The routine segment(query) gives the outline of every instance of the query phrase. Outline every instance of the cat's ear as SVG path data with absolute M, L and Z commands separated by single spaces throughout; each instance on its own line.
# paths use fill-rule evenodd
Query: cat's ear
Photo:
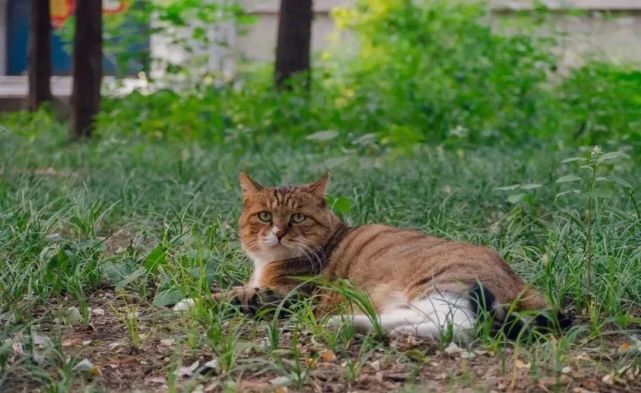
M 249 176 L 245 171 L 241 171 L 239 178 L 241 188 L 244 196 L 261 191 L 263 187 L 252 179 Z
M 319 197 L 324 198 L 326 195 L 326 191 L 329 183 L 330 177 L 329 172 L 322 176 L 319 180 L 313 183 L 309 184 L 305 186 L 305 190 Z

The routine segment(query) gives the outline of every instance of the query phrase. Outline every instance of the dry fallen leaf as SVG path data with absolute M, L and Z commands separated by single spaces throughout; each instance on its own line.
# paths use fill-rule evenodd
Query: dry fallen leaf
M 62 347 L 68 347 L 77 345 L 81 343 L 83 341 L 79 338 L 72 338 L 70 339 L 66 339 L 62 341 Z
M 121 346 L 125 346 L 128 345 L 124 342 L 120 341 L 116 341 L 111 343 L 107 346 L 111 349 L 113 349 Z
M 609 385 L 613 385 L 614 383 L 614 375 L 612 374 L 608 374 L 604 376 L 603 376 L 601 380 L 605 383 Z
M 561 385 L 565 385 L 569 383 L 570 382 L 570 378 L 566 375 L 562 375 L 558 378 L 551 376 L 547 376 L 540 379 L 539 380 L 539 384 L 544 387 L 550 386 L 554 386 L 559 384 Z
M 62 318 L 62 322 L 66 324 L 72 325 L 76 325 L 82 322 L 82 317 L 80 311 L 77 307 L 71 306 L 73 307 L 68 307 L 63 313 Z
M 173 346 L 175 344 L 175 340 L 173 339 L 161 339 L 160 342 L 160 346 L 169 347 Z
M 211 360 L 203 364 L 203 367 L 216 370 L 219 368 L 219 362 L 217 358 L 212 358 Z
M 80 362 L 73 367 L 73 370 L 76 371 L 84 372 L 92 376 L 98 376 L 102 375 L 102 373 L 99 367 L 94 365 L 91 361 L 85 358 Z
M 91 369 L 93 367 L 93 363 L 89 360 L 85 358 L 86 359 L 84 359 L 73 367 L 73 370 L 83 371 L 87 371 Z
M 519 369 L 530 369 L 531 365 L 532 364 L 524 362 L 519 359 L 516 359 L 515 362 L 515 367 Z
M 592 391 L 581 387 L 576 387 L 573 389 L 573 393 L 596 393 Z
M 321 356 L 321 360 L 325 362 L 334 362 L 337 358 L 335 354 L 332 350 L 328 349 L 322 352 L 320 358 Z
M 191 376 L 198 367 L 199 365 L 199 361 L 197 360 L 194 362 L 189 366 L 185 367 L 181 367 L 174 371 L 174 374 L 179 377 L 187 377 Z
M 20 342 L 16 342 L 12 343 L 12 348 L 15 355 L 25 355 L 24 349 L 22 343 Z
M 53 343 L 49 337 L 42 335 L 36 333 L 32 331 L 32 344 L 41 348 L 52 347 Z
M 279 377 L 274 378 L 270 380 L 269 379 L 269 383 L 273 385 L 284 385 L 288 383 L 289 382 L 289 378 L 285 376 L 281 376 Z
M 462 359 L 471 359 L 475 357 L 476 356 L 474 352 L 463 351 L 460 356 L 461 356 Z
M 577 360 L 593 361 L 592 360 L 592 359 L 587 353 L 583 352 L 584 353 L 581 353 L 574 358 Z
M 623 342 L 625 343 L 620 344 L 617 350 L 618 353 L 624 353 L 634 348 L 634 346 L 632 343 L 628 342 Z
M 452 342 L 450 342 L 450 344 L 444 350 L 444 352 L 451 355 L 453 354 L 457 354 L 463 352 L 463 348 L 462 350 L 456 343 Z
M 38 364 L 44 364 L 47 360 L 53 356 L 54 348 L 53 341 L 49 337 L 38 334 L 32 330 L 31 334 L 31 338 L 32 342 L 31 355 L 34 361 Z
M 59 242 L 64 239 L 63 238 L 59 233 L 53 233 L 45 236 L 45 239 L 49 242 L 54 243 Z

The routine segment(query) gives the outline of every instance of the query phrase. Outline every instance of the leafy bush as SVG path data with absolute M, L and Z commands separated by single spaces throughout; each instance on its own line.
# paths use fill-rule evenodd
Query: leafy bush
M 518 34 L 506 36 L 493 33 L 485 6 L 480 3 L 463 3 L 440 0 L 359 0 L 353 8 L 337 9 L 333 13 L 339 28 L 350 31 L 355 40 L 352 44 L 335 46 L 316 59 L 312 73 L 311 93 L 306 93 L 295 80 L 290 90 L 277 92 L 273 88 L 270 66 L 249 66 L 237 81 L 218 85 L 211 77 L 199 85 L 179 92 L 162 90 L 146 95 L 138 94 L 107 104 L 101 122 L 110 126 L 110 130 L 121 129 L 130 132 L 133 127 L 143 134 L 181 138 L 202 137 L 219 141 L 248 137 L 255 143 L 279 133 L 299 141 L 313 134 L 312 139 L 326 141 L 335 138 L 356 148 L 390 146 L 409 148 L 419 142 L 458 144 L 464 143 L 513 144 L 536 140 L 553 140 L 571 144 L 624 142 L 638 146 L 640 140 L 641 72 L 599 63 L 588 63 L 560 81 L 555 73 L 556 59 L 552 52 L 553 40 Z
M 168 74 L 176 74 L 183 77 L 188 74 L 195 77 L 196 66 L 206 62 L 204 53 L 196 57 L 196 53 L 203 53 L 202 48 L 215 43 L 207 27 L 223 22 L 232 22 L 241 28 L 254 22 L 255 18 L 245 12 L 238 2 L 230 2 L 191 0 L 132 0 L 126 12 L 103 15 L 103 52 L 108 61 L 107 71 L 119 76 L 144 73 L 149 77 L 152 66 L 157 70 L 161 70 Z M 156 34 L 176 49 L 190 55 L 177 61 L 166 58 L 153 57 L 150 48 L 150 34 Z M 75 17 L 71 16 L 56 33 L 64 41 L 67 53 L 71 55 L 73 48 L 73 37 L 75 26 Z M 200 67 L 198 71 L 208 72 L 206 68 Z
M 364 126 L 371 129 L 403 130 L 399 135 L 390 134 L 389 138 L 441 141 L 450 137 L 466 136 L 470 141 L 505 139 L 521 139 L 528 131 L 545 123 L 545 114 L 540 104 L 549 99 L 550 94 L 544 87 L 549 70 L 554 67 L 554 58 L 550 53 L 548 43 L 521 35 L 506 37 L 493 34 L 487 20 L 485 8 L 479 4 L 459 4 L 443 1 L 359 1 L 355 9 L 336 12 L 338 23 L 355 32 L 360 50 L 347 66 L 346 74 L 351 83 L 340 83 L 346 89 L 351 89 L 344 107 L 347 112 L 370 113 Z
M 221 114 L 223 101 L 217 92 L 212 90 L 206 94 L 183 94 L 167 89 L 163 89 L 148 95 L 138 92 L 133 93 L 125 99 L 105 100 L 103 110 L 98 119 L 100 125 L 99 129 L 106 133 L 129 133 L 133 130 L 157 138 L 205 138 L 211 140 L 221 140 L 222 133 L 225 128 Z
M 602 144 L 623 142 L 638 146 L 641 144 L 641 70 L 615 66 L 598 62 L 594 62 L 574 71 L 562 84 L 558 90 L 564 105 L 563 112 L 565 119 L 569 124 L 565 129 L 567 138 L 571 138 L 578 142 L 588 144 Z

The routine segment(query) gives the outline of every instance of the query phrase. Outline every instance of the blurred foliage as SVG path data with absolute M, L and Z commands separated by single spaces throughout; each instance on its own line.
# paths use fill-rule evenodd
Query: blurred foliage
M 593 144 L 613 142 L 629 143 L 638 147 L 641 143 L 641 69 L 629 69 L 622 67 L 615 67 L 606 63 L 592 62 L 572 72 L 562 83 L 558 90 L 563 105 L 561 114 L 568 124 L 566 136 L 578 142 Z
M 158 138 L 209 138 L 219 141 L 248 138 L 257 143 L 275 133 L 285 134 L 296 140 L 323 145 L 336 141 L 361 150 L 379 149 L 388 146 L 410 149 L 417 143 L 474 144 L 514 144 L 532 141 L 553 141 L 564 144 L 630 144 L 638 148 L 641 143 L 641 70 L 590 61 L 561 78 L 557 72 L 557 59 L 553 54 L 554 39 L 519 33 L 504 35 L 493 32 L 486 6 L 480 3 L 433 0 L 360 0 L 351 8 L 335 8 L 333 15 L 339 28 L 350 32 L 353 42 L 338 34 L 336 44 L 316 58 L 313 69 L 311 92 L 306 92 L 293 80 L 291 90 L 279 93 L 273 89 L 271 66 L 247 66 L 232 82 L 220 82 L 213 78 L 202 78 L 197 85 L 177 91 L 175 87 L 135 93 L 125 98 L 106 102 L 100 122 L 105 132 L 135 132 Z M 536 19 L 544 20 L 539 10 Z M 181 17 L 172 22 L 180 25 Z
M 193 73 L 194 69 L 188 69 L 192 64 L 188 62 L 178 62 L 163 58 L 154 58 L 150 48 L 150 34 L 156 34 L 162 36 L 166 43 L 172 45 L 173 50 L 179 50 L 191 55 L 213 44 L 223 45 L 209 31 L 209 27 L 222 22 L 232 22 L 240 28 L 254 22 L 255 18 L 245 12 L 237 0 L 219 1 L 182 0 L 133 0 L 126 12 L 103 15 L 103 51 L 106 58 L 113 67 L 116 76 L 134 75 L 143 72 L 148 78 L 152 67 L 167 74 L 178 74 Z M 65 51 L 72 53 L 73 34 L 75 26 L 75 21 L 73 15 L 57 33 L 65 43 Z

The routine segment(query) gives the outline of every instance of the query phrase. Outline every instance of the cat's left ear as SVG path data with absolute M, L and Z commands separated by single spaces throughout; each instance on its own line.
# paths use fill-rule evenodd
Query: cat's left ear
M 263 187 L 252 179 L 245 171 L 241 171 L 239 178 L 240 183 L 243 194 L 245 196 L 261 191 Z
M 317 181 L 315 183 L 309 184 L 305 186 L 305 190 L 319 197 L 323 198 L 326 196 L 326 192 L 328 184 L 329 184 L 330 176 L 329 172 L 324 175 Z

